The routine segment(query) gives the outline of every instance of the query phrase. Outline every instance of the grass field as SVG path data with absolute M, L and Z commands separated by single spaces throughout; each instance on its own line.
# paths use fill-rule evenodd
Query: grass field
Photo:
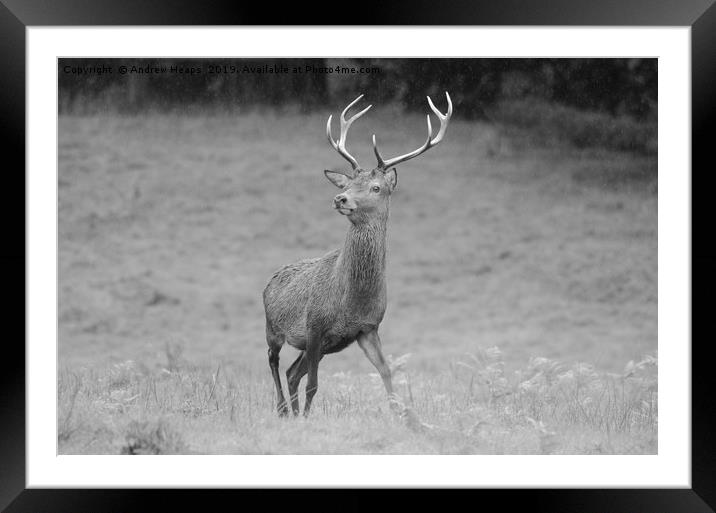
M 345 167 L 325 139 L 326 111 L 307 116 L 269 111 L 227 115 L 61 116 L 59 124 L 59 236 L 58 447 L 60 453 L 656 453 L 657 441 L 656 380 L 657 320 L 657 202 L 655 157 L 535 139 L 533 132 L 454 120 L 443 144 L 399 169 L 399 184 L 392 200 L 388 239 L 388 309 L 380 332 L 405 409 L 402 417 L 389 414 L 381 383 L 361 351 L 354 346 L 322 360 L 314 413 L 309 419 L 277 419 L 267 360 L 261 292 L 273 271 L 287 262 L 323 254 L 341 244 L 348 223 L 331 209 L 334 188 L 321 171 Z M 382 109 L 359 121 L 351 132 L 350 148 L 364 166 L 374 164 L 369 135 L 378 133 L 384 154 L 408 152 L 424 138 L 424 118 Z M 281 353 L 282 373 L 297 354 L 287 346 Z

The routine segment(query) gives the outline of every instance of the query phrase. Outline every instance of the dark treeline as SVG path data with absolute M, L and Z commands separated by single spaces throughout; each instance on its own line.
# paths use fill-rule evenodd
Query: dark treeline
M 425 95 L 439 95 L 449 89 L 454 102 L 460 105 L 459 115 L 473 120 L 488 117 L 491 108 L 503 101 L 535 98 L 584 110 L 629 116 L 637 120 L 654 120 L 657 112 L 657 59 L 367 59 L 59 59 L 59 104 L 61 112 L 71 112 L 110 109 L 122 112 L 137 112 L 148 108 L 166 110 L 209 107 L 228 108 L 257 105 L 281 106 L 295 104 L 305 111 L 330 103 L 342 103 L 362 92 L 373 102 L 397 102 L 407 109 L 424 109 Z

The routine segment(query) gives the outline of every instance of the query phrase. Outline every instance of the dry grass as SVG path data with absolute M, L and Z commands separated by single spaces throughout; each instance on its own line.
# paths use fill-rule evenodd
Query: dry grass
M 436 428 L 414 432 L 388 414 L 382 390 L 368 375 L 374 371 L 357 347 L 323 359 L 314 418 L 284 421 L 274 416 L 272 385 L 266 359 L 261 291 L 272 272 L 283 263 L 324 253 L 342 243 L 346 222 L 329 208 L 334 191 L 320 171 L 345 166 L 324 140 L 326 112 L 309 115 L 249 112 L 223 116 L 61 117 L 59 129 L 59 390 L 58 437 L 61 453 L 188 452 L 232 453 L 301 452 L 541 452 L 541 431 L 559 433 L 555 452 L 655 452 L 656 443 L 655 411 L 649 421 L 633 423 L 637 410 L 621 377 L 624 363 L 656 352 L 657 317 L 656 158 L 566 145 L 543 145 L 484 124 L 455 121 L 442 145 L 399 171 L 399 185 L 392 202 L 388 255 L 389 304 L 381 332 L 386 353 L 412 355 L 400 394 L 422 421 Z M 423 140 L 424 118 L 382 110 L 353 127 L 352 140 L 359 161 L 371 164 L 370 133 L 379 133 L 387 154 L 408 150 Z M 581 377 L 574 361 L 591 362 L 602 388 L 552 396 L 539 388 L 526 389 L 537 355 L 564 362 L 556 377 L 571 370 Z M 479 382 L 480 369 L 467 353 L 479 358 L 479 346 L 501 348 L 501 365 L 510 395 L 494 398 Z M 290 347 L 280 354 L 284 371 L 296 353 Z M 639 400 L 651 401 L 645 388 Z
M 407 415 L 399 416 L 390 412 L 378 374 L 336 373 L 322 376 L 322 394 L 310 419 L 281 419 L 275 414 L 271 384 L 252 369 L 203 369 L 184 364 L 171 372 L 167 367 L 151 369 L 130 360 L 101 371 L 62 372 L 59 381 L 59 402 L 65 413 L 58 436 L 60 453 L 161 454 L 361 454 L 545 454 L 656 453 L 657 423 L 656 358 L 649 356 L 637 363 L 630 362 L 622 374 L 600 373 L 587 364 L 564 365 L 545 358 L 533 358 L 526 368 L 506 374 L 500 350 L 491 347 L 452 364 L 445 372 L 434 375 L 413 375 L 408 369 L 408 354 L 391 362 L 398 391 Z

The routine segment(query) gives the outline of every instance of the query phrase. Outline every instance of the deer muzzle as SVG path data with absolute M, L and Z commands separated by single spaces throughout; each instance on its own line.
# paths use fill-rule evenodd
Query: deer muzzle
M 350 215 L 356 208 L 355 202 L 351 201 L 345 193 L 341 193 L 334 197 L 334 208 L 338 210 L 341 214 L 346 215 Z

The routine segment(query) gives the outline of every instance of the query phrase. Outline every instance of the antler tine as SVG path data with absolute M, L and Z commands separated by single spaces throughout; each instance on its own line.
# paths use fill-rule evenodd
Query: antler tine
M 447 125 L 452 115 L 453 108 L 452 104 L 451 99 L 448 93 L 446 91 L 446 97 L 448 105 L 448 112 L 444 115 L 436 108 L 429 96 L 427 98 L 429 105 L 434 113 L 441 121 L 441 126 L 437 136 L 435 138 L 431 143 L 432 146 L 440 142 L 443 138 L 446 131 Z
M 442 114 L 435 106 L 428 95 L 427 99 L 429 106 L 440 121 L 440 128 L 437 135 L 433 138 L 432 133 L 433 133 L 429 114 L 427 117 L 427 127 L 428 135 L 425 143 L 417 149 L 411 152 L 391 159 L 385 160 L 381 157 L 376 140 L 375 133 L 373 139 L 374 152 L 378 161 L 378 168 L 384 170 L 418 156 L 437 144 L 442 141 L 453 112 L 453 108 L 450 96 L 446 90 L 446 95 L 448 106 L 447 114 Z
M 343 110 L 340 116 L 340 121 L 341 131 L 338 142 L 333 139 L 331 131 L 331 127 L 332 115 L 329 116 L 326 127 L 326 131 L 328 139 L 331 144 L 351 165 L 354 171 L 360 167 L 356 160 L 347 150 L 345 146 L 347 138 L 348 131 L 352 123 L 366 113 L 373 105 L 370 105 L 361 111 L 347 119 L 345 116 L 348 110 L 360 100 L 364 96 L 361 94 Z
M 373 146 L 375 155 L 378 162 L 378 168 L 381 169 L 385 169 L 386 167 L 381 155 L 380 155 L 377 144 L 375 134 L 373 134 L 372 137 Z

